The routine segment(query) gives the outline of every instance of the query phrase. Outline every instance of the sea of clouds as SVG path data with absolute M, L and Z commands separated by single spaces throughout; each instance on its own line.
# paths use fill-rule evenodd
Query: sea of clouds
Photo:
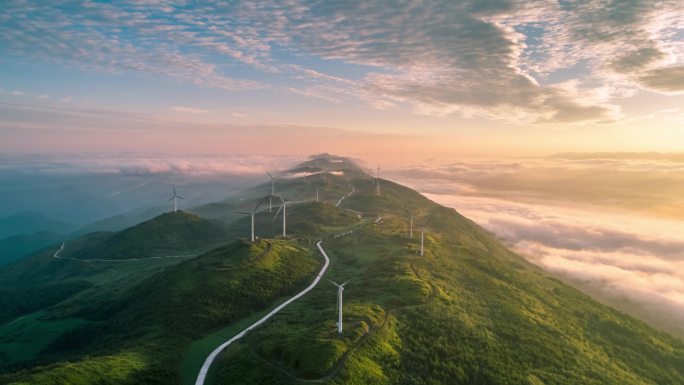
M 604 155 L 586 155 L 509 161 L 457 162 L 437 165 L 432 161 L 395 168 L 388 173 L 390 177 L 413 187 L 438 202 L 454 208 L 496 235 L 520 254 L 552 274 L 589 293 L 600 300 L 674 334 L 684 338 L 684 221 L 681 215 L 682 160 L 651 156 L 615 157 L 611 160 Z

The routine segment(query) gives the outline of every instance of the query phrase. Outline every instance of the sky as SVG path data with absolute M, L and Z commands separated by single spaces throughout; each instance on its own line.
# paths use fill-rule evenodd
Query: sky
M 194 2 L 153 0 L 103 1 L 54 1 L 6 0 L 0 10 L 0 152 L 22 153 L 124 152 L 247 153 L 309 154 L 322 151 L 393 158 L 432 155 L 538 155 L 566 151 L 681 151 L 684 135 L 684 8 L 679 1 L 636 0 L 536 1 L 501 0 L 491 1 L 214 1 Z
M 684 337 L 684 115 L 684 7 L 680 0 L 590 0 L 530 1 L 514 0 L 384 1 L 205 1 L 123 0 L 114 2 L 3 0 L 0 9 L 0 193 L 12 190 L 19 195 L 36 183 L 119 180 L 150 180 L 169 184 L 220 176 L 264 178 L 263 169 L 284 169 L 311 154 L 328 152 L 382 165 L 384 174 L 460 211 L 494 233 L 530 261 L 623 310 Z

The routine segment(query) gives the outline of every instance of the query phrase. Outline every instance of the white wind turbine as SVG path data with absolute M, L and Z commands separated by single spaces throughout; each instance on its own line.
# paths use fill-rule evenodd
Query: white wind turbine
M 172 186 L 173 191 L 173 195 L 172 196 L 168 201 L 174 200 L 174 212 L 177 212 L 178 210 L 177 199 L 185 200 L 186 199 L 182 197 L 177 195 L 176 193 L 175 186 Z
M 342 334 L 343 329 L 342 327 L 343 323 L 342 321 L 343 317 L 342 313 L 343 305 L 343 295 L 344 287 L 349 281 L 349 280 L 341 284 L 339 284 L 329 279 L 327 280 L 338 288 L 337 298 L 337 302 L 338 318 L 337 324 L 338 334 Z
M 325 185 L 322 183 L 320 183 L 316 185 L 316 201 L 317 203 L 320 202 L 320 198 L 319 189 Z
M 420 230 L 421 234 L 420 247 L 420 256 L 424 256 L 424 240 L 425 226 L 427 226 L 429 222 L 429 220 L 427 220 L 421 225 L 416 227 Z
M 379 195 L 381 194 L 380 185 L 380 167 L 378 162 L 377 171 L 377 177 L 376 190 L 376 194 Z
M 404 209 L 404 210 L 410 217 L 410 230 L 409 235 L 410 233 L 410 238 L 413 238 L 413 230 L 414 226 L 413 225 L 414 213 L 411 211 L 407 209 Z
M 287 236 L 286 230 L 286 226 L 287 206 L 293 204 L 302 203 L 302 201 L 285 201 L 283 197 L 282 196 L 278 196 L 278 197 L 281 201 L 281 205 L 280 207 L 276 213 L 272 221 L 273 223 L 277 217 L 281 210 L 282 210 L 283 214 L 283 230 L 282 234 L 284 238 Z
M 255 242 L 255 214 L 260 205 L 262 204 L 263 200 L 260 200 L 253 208 L 251 211 L 247 212 L 237 212 L 240 214 L 251 215 L 251 242 Z
M 269 198 L 269 212 L 272 212 L 272 199 L 274 196 L 274 183 L 275 179 L 271 173 L 267 171 L 266 172 L 271 179 L 271 192 Z

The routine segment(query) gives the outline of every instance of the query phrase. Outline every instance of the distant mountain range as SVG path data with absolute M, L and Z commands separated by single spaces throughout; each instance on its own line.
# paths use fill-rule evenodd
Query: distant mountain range
M 4 218 L 0 218 L 0 239 L 18 235 L 31 234 L 39 232 L 50 232 L 62 234 L 66 234 L 76 230 L 77 225 L 50 218 L 33 211 L 23 211 Z

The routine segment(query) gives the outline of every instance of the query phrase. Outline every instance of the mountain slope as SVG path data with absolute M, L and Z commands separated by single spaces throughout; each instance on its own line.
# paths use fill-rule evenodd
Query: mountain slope
M 352 278 L 345 289 L 345 331 L 343 339 L 335 334 L 335 290 L 332 286 L 307 298 L 288 313 L 268 324 L 228 351 L 214 370 L 213 384 L 256 383 L 293 384 L 305 380 L 344 384 L 366 383 L 381 384 L 677 384 L 684 382 L 684 343 L 603 305 L 567 285 L 544 275 L 542 271 L 508 250 L 484 230 L 454 211 L 431 203 L 404 187 L 382 180 L 382 196 L 374 196 L 374 187 L 368 182 L 357 182 L 358 194 L 344 201 L 348 206 L 383 217 L 379 223 L 349 236 L 329 240 L 326 247 L 334 260 L 330 277 L 338 282 Z M 409 238 L 408 217 L 400 208 L 405 205 L 417 213 L 414 222 L 426 228 L 426 254 L 422 257 L 418 254 L 420 232 L 414 229 L 414 239 Z
M 343 336 L 336 335 L 336 288 L 324 280 L 313 290 L 225 351 L 213 365 L 208 376 L 210 384 L 297 384 L 305 381 L 340 384 L 684 384 L 684 343 L 598 302 L 552 277 L 509 250 L 487 232 L 453 210 L 435 204 L 414 191 L 382 179 L 379 196 L 374 183 L 352 170 L 328 177 L 326 188 L 339 194 L 325 203 L 303 203 L 288 209 L 289 239 L 266 239 L 278 233 L 281 217 L 274 220 L 266 207 L 257 215 L 257 231 L 262 241 L 253 245 L 235 242 L 118 287 L 114 298 L 93 294 L 88 301 L 65 301 L 52 316 L 84 322 L 47 346 L 25 373 L 7 365 L 0 382 L 57 384 L 61 381 L 99 382 L 105 384 L 193 384 L 198 365 L 212 348 L 244 329 L 263 311 L 276 305 L 281 297 L 311 282 L 320 261 L 314 242 L 320 238 L 332 261 L 325 277 L 338 282 L 349 281 L 344 292 Z M 311 186 L 302 176 L 279 183 L 281 193 L 291 199 L 310 199 Z M 86 243 L 116 242 L 107 245 L 125 249 L 133 235 L 93 234 Z M 227 226 L 230 234 L 247 236 L 248 216 L 236 216 Z M 172 230 L 175 218 L 167 217 L 162 227 L 150 226 L 148 234 L 164 234 Z M 243 193 L 243 204 L 247 206 L 260 197 L 261 186 Z M 414 235 L 410 238 L 406 210 L 414 212 Z M 125 374 L 104 379 L 98 375 L 118 368 Z M 420 256 L 420 226 L 424 231 L 425 255 Z M 353 188 L 354 193 L 336 205 Z
M 179 211 L 162 214 L 155 218 L 116 233 L 110 237 L 94 244 L 79 248 L 73 251 L 67 250 L 63 256 L 80 259 L 130 259 L 166 256 L 175 253 L 191 253 L 201 249 L 206 249 L 224 243 L 227 238 L 227 233 L 222 223 L 205 219 L 198 216 Z
M 46 348 L 38 358 L 47 365 L 27 371 L 0 375 L 0 382 L 57 384 L 62 383 L 141 384 L 166 384 L 179 382 L 179 368 L 184 355 L 194 341 L 219 328 L 257 311 L 265 309 L 274 301 L 308 283 L 309 277 L 320 266 L 320 259 L 313 256 L 310 251 L 284 241 L 267 241 L 253 246 L 238 240 L 208 252 L 196 258 L 168 268 L 131 287 L 125 295 L 113 300 L 94 303 L 82 307 L 73 316 L 89 321 L 85 325 L 65 333 Z M 204 359 L 204 350 L 199 346 L 199 354 L 190 352 L 188 364 L 192 367 Z M 118 365 L 126 375 L 101 378 L 100 372 L 114 371 Z M 60 359 L 69 359 L 74 364 L 68 364 Z
M 26 257 L 0 268 L 0 325 L 14 319 L 16 326 L 29 334 L 15 333 L 15 337 L 10 336 L 5 346 L 0 333 L 0 367 L 3 366 L 2 354 L 10 354 L 13 358 L 8 359 L 8 363 L 15 364 L 18 356 L 14 353 L 25 349 L 22 344 L 34 334 L 49 330 L 52 337 L 59 336 L 49 320 L 74 319 L 85 308 L 92 306 L 102 306 L 127 294 L 132 287 L 166 268 L 228 241 L 228 234 L 222 223 L 203 219 L 193 215 L 179 212 L 165 214 L 149 221 L 117 233 L 95 233 L 65 242 L 63 251 L 56 245 L 32 256 Z M 42 312 L 35 323 L 33 317 L 21 318 L 35 312 Z M 17 338 L 20 344 L 11 338 Z

